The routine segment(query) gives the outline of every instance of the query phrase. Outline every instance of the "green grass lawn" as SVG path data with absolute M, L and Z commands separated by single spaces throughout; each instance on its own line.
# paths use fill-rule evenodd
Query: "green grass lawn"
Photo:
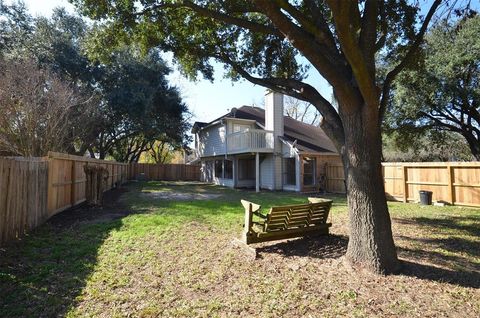
M 332 196 L 334 203 L 331 213 L 332 236 L 258 244 L 259 259 L 251 260 L 230 241 L 242 232 L 243 212 L 239 200 L 243 198 L 258 203 L 267 208 L 273 205 L 306 203 L 306 196 L 294 193 L 241 191 L 203 184 L 149 182 L 129 184 L 119 198 L 109 200 L 103 209 L 79 209 L 62 213 L 20 241 L 0 249 L 0 317 L 49 317 L 56 316 L 79 317 L 185 317 L 280 317 L 366 317 L 455 316 L 480 317 L 480 209 L 453 207 L 425 207 L 415 204 L 389 203 L 395 240 L 400 258 L 404 261 L 404 270 L 399 275 L 379 276 L 346 266 L 343 257 L 348 239 L 348 223 L 346 200 L 340 196 Z

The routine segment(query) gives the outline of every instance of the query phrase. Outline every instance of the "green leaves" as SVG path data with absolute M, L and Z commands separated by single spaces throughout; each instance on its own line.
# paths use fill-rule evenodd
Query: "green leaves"
M 95 104 L 94 110 L 90 109 L 82 111 L 82 104 L 78 106 L 80 114 L 90 117 L 88 121 L 82 120 L 82 125 L 70 124 L 77 135 L 82 135 L 67 150 L 83 155 L 87 149 L 92 153 L 99 153 L 102 158 L 113 153 L 123 160 L 134 160 L 139 154 L 130 155 L 130 150 L 119 153 L 118 149 L 125 149 L 124 145 L 137 140 L 140 145 L 139 152 L 144 151 L 157 139 L 167 139 L 173 146 L 178 147 L 188 142 L 187 132 L 189 128 L 187 121 L 188 109 L 182 101 L 178 89 L 170 86 L 165 77 L 169 74 L 170 70 L 160 56 L 160 52 L 147 45 L 139 45 L 140 41 L 132 41 L 126 27 L 133 19 L 134 1 L 119 1 L 113 8 L 110 1 L 96 1 L 91 13 L 100 16 L 116 12 L 125 19 L 103 23 L 101 27 L 87 24 L 81 17 L 67 13 L 64 9 L 56 9 L 50 19 L 44 17 L 32 18 L 22 4 L 5 5 L 0 1 L 0 46 L 0 54 L 9 59 L 32 60 L 35 67 L 50 70 L 63 81 L 85 92 L 85 100 Z M 136 35 L 141 37 L 154 36 L 159 28 L 143 30 Z
M 387 124 L 392 130 L 403 130 L 408 126 L 413 128 L 434 127 L 438 129 L 451 131 L 462 135 L 469 145 L 474 156 L 479 156 L 480 144 L 480 89 L 479 85 L 480 75 L 480 41 L 478 35 L 480 31 L 480 17 L 476 16 L 472 18 L 466 18 L 456 22 L 442 21 L 427 35 L 426 42 L 420 58 L 415 66 L 401 75 L 395 88 L 395 96 L 392 106 L 389 111 Z

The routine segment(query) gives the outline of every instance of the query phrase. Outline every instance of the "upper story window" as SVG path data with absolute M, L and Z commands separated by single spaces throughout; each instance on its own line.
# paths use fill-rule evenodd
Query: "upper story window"
M 246 130 L 250 128 L 250 125 L 242 124 L 238 124 L 234 123 L 233 126 L 233 133 L 246 131 Z

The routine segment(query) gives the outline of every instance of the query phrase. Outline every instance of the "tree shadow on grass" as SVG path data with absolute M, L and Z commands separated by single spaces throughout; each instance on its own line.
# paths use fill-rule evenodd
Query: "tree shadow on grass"
M 410 260 L 402 260 L 402 269 L 399 274 L 415 277 L 424 280 L 436 281 L 442 283 L 448 283 L 464 287 L 480 288 L 480 272 L 476 271 L 456 270 L 451 270 L 434 266 L 414 262 Z
M 423 217 L 417 218 L 413 218 L 413 221 L 423 226 L 428 226 L 434 228 L 442 228 L 455 231 L 464 232 L 467 234 L 475 236 L 480 236 L 480 215 L 470 215 L 466 216 L 450 216 L 445 219 L 427 218 Z
M 256 249 L 259 255 L 271 253 L 279 254 L 285 257 L 291 257 L 296 256 L 321 259 L 334 259 L 342 257 L 346 252 L 348 242 L 348 238 L 344 236 L 329 235 L 327 236 L 316 236 L 306 237 L 275 243 L 263 243 L 267 245 L 256 247 Z
M 433 218 L 423 217 L 394 219 L 396 223 L 415 226 L 421 229 L 415 233 L 428 233 L 428 237 L 420 237 L 419 234 L 398 236 L 397 238 L 407 241 L 411 247 L 403 247 L 398 249 L 400 256 L 406 258 L 402 273 L 414 277 L 442 282 L 446 282 L 466 287 L 480 288 L 480 266 L 478 262 L 480 255 L 479 245 L 476 240 L 480 234 L 480 215 L 469 214 L 461 216 L 447 216 L 443 218 Z M 426 265 L 425 263 L 435 264 L 435 266 Z
M 462 257 L 450 256 L 443 255 L 434 251 L 397 248 L 402 258 L 402 267 L 398 274 L 415 277 L 419 279 L 434 281 L 442 283 L 448 283 L 465 287 L 480 288 L 480 271 L 470 270 L 465 270 L 463 266 L 465 261 Z M 260 256 L 263 254 L 278 254 L 288 258 L 292 256 L 320 259 L 337 259 L 345 255 L 348 243 L 348 237 L 344 236 L 330 235 L 329 236 L 307 237 L 287 241 L 267 243 L 262 246 L 257 246 L 256 249 Z M 439 266 L 448 266 L 462 268 L 464 269 L 452 270 L 439 267 Z M 426 260 L 435 266 L 421 263 L 422 260 Z
M 480 236 L 480 215 L 468 215 L 466 216 L 449 216 L 445 218 L 434 218 L 420 217 L 416 218 L 404 219 L 394 218 L 395 221 L 401 224 L 407 224 L 418 225 L 424 227 L 428 227 L 435 231 L 453 231 L 457 233 L 462 233 L 475 236 Z
M 460 253 L 469 257 L 476 258 L 480 258 L 480 246 L 478 242 L 477 242 L 460 237 L 453 236 L 446 238 L 423 238 L 404 236 L 396 236 L 399 238 L 409 241 L 414 242 L 418 245 L 428 245 L 434 248 L 439 248 L 456 254 Z
M 0 317 L 45 317 L 64 316 L 75 304 L 77 296 L 79 296 L 96 264 L 98 250 L 108 236 L 110 232 L 123 226 L 121 218 L 130 213 L 115 203 L 122 191 L 114 190 L 106 193 L 104 208 L 96 208 L 82 207 L 65 211 L 52 218 L 20 241 L 12 242 L 0 250 Z

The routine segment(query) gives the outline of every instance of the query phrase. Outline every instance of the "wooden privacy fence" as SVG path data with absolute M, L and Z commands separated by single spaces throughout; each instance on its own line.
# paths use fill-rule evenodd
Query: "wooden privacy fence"
M 449 162 L 447 163 L 387 163 L 383 164 L 386 194 L 392 199 L 405 201 L 419 201 L 419 190 L 433 191 L 433 201 L 442 201 L 457 205 L 480 206 L 480 162 Z
M 75 205 L 85 201 L 85 190 L 86 176 L 84 170 L 85 165 L 101 166 L 108 170 L 108 176 L 106 190 L 126 181 L 128 177 L 128 164 L 50 152 L 47 157 L 37 158 L 26 158 L 14 157 L 0 158 L 0 244 L 20 236 L 39 225 L 55 214 Z
M 47 208 L 48 170 L 48 162 L 40 158 L 27 159 L 17 158 L 0 158 L 0 245 L 5 242 L 20 236 L 28 230 L 36 227 L 48 219 L 49 215 Z
M 135 163 L 131 163 L 129 167 L 129 179 L 139 179 L 154 180 L 161 181 L 159 180 L 172 181 L 200 181 L 200 165 L 168 164 L 153 164 Z
M 87 178 L 83 167 L 88 166 L 102 167 L 108 171 L 105 190 L 109 190 L 131 179 L 136 179 L 139 175 L 149 180 L 173 180 L 196 181 L 200 179 L 200 167 L 178 164 L 129 164 L 95 159 L 52 152 L 49 152 L 47 157 L 38 158 L 0 157 L 0 245 L 23 234 L 39 225 L 54 215 L 86 200 L 86 186 Z
M 48 157 L 49 166 L 48 173 L 48 210 L 51 216 L 77 204 L 84 202 L 86 198 L 85 185 L 87 180 L 84 168 L 85 165 L 89 166 L 93 165 L 105 168 L 108 172 L 108 177 L 105 191 L 109 190 L 116 186 L 126 182 L 128 178 L 128 164 L 111 161 L 102 160 L 51 152 L 49 152 Z
M 433 191 L 433 201 L 442 201 L 457 205 L 476 206 L 480 206 L 480 162 L 440 162 L 436 163 L 382 163 L 383 170 L 385 190 L 388 199 L 406 202 L 419 200 L 419 190 Z M 327 191 L 338 193 L 345 193 L 343 166 L 338 164 L 327 164 L 326 169 Z

